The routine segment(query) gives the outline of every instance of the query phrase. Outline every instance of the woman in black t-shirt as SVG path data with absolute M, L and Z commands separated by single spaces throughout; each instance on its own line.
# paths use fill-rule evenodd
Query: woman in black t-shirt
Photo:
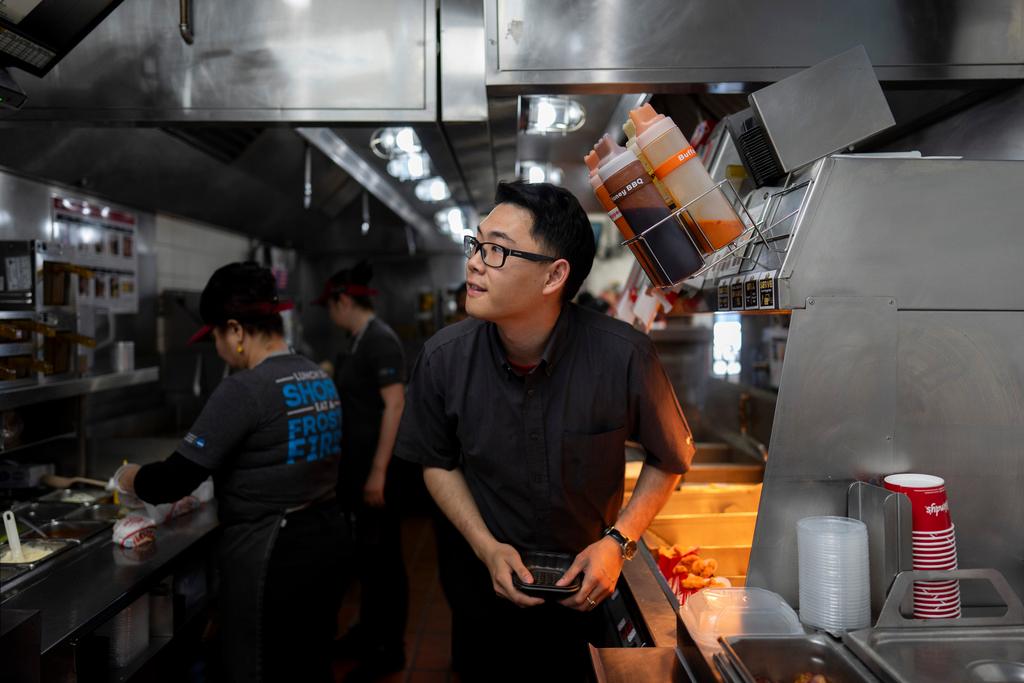
M 373 269 L 364 261 L 352 268 L 339 271 L 329 279 L 316 303 L 325 307 L 333 323 L 352 336 L 350 351 L 338 355 L 334 374 L 343 410 L 342 451 L 338 485 L 338 502 L 351 521 L 357 557 L 356 576 L 361 585 L 359 622 L 338 642 L 337 655 L 361 660 L 360 666 L 352 675 L 355 680 L 368 679 L 405 668 L 404 634 L 408 610 L 408 583 L 401 550 L 400 521 L 392 498 L 394 471 L 389 466 L 404 404 L 405 364 L 401 342 L 393 330 L 375 316 L 372 297 L 378 293 L 369 286 Z
M 205 325 L 192 339 L 192 343 L 212 334 L 218 354 L 235 372 L 220 383 L 187 435 L 168 459 L 147 466 L 123 466 L 117 474 L 118 488 L 154 505 L 179 500 L 212 474 L 221 525 L 219 610 L 223 643 L 223 678 L 232 681 L 332 681 L 331 648 L 340 596 L 337 515 L 333 500 L 341 438 L 341 409 L 338 394 L 329 376 L 310 360 L 292 353 L 284 339 L 281 312 L 292 306 L 279 301 L 273 274 L 254 263 L 234 263 L 216 270 L 202 294 L 199 310 Z

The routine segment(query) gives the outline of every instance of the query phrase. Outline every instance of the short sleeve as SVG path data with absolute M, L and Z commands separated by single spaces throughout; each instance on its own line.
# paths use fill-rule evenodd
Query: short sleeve
M 390 336 L 383 337 L 369 349 L 369 357 L 374 367 L 374 374 L 378 387 L 382 388 L 393 384 L 406 382 L 405 357 L 401 344 L 397 338 Z
M 177 452 L 198 465 L 214 471 L 221 468 L 230 454 L 255 430 L 258 422 L 258 406 L 250 390 L 236 377 L 227 377 L 218 386 L 207 402 L 201 413 L 177 448 Z
M 443 364 L 437 353 L 429 355 L 425 352 L 420 354 L 413 368 L 407 389 L 405 405 L 395 446 L 395 455 L 404 460 L 430 467 L 439 467 L 450 471 L 459 465 L 459 448 L 456 419 L 447 415 L 443 390 Z
M 688 470 L 695 450 L 692 434 L 670 382 L 653 348 L 637 350 L 631 358 L 629 376 L 629 389 L 632 405 L 634 432 L 630 437 L 643 445 L 647 453 L 646 463 L 667 472 L 682 474 Z

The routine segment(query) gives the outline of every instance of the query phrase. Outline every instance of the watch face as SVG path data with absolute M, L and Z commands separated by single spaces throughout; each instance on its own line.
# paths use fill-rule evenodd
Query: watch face
M 626 560 L 631 560 L 636 554 L 638 548 L 636 541 L 629 540 L 623 547 L 623 555 Z

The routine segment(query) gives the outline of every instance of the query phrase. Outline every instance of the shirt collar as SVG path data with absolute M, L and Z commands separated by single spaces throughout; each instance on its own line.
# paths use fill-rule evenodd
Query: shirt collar
M 350 352 L 355 353 L 365 333 L 371 324 L 375 320 L 375 316 L 371 316 L 364 325 L 354 336 Z
M 573 310 L 574 304 L 564 304 L 550 336 L 542 353 L 538 368 L 543 370 L 546 375 L 550 376 L 557 362 L 561 359 L 569 345 L 573 324 Z M 502 344 L 496 323 L 488 323 L 488 336 L 495 361 L 503 369 L 509 373 L 514 373 L 507 360 L 507 354 Z

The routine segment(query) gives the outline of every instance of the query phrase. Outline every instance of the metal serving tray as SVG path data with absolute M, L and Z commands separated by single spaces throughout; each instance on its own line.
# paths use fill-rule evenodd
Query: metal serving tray
M 789 683 L 804 673 L 825 675 L 830 683 L 877 683 L 877 679 L 843 647 L 825 634 L 812 634 L 800 636 L 724 636 L 719 639 L 723 649 L 723 656 L 714 662 L 726 683 L 753 683 L 765 679 L 775 682 Z
M 92 537 L 112 527 L 112 521 L 91 521 L 57 520 L 40 526 L 37 531 L 30 532 L 23 537 L 30 539 L 38 538 L 72 540 L 83 542 Z
M 61 519 L 64 521 L 96 521 L 115 522 L 120 516 L 121 510 L 120 506 L 114 505 L 102 505 L 94 505 L 84 506 L 70 513 Z
M 983 683 L 998 681 L 1002 683 L 1024 682 L 1024 607 L 1002 575 L 993 568 L 942 572 L 907 571 L 899 574 L 875 628 L 846 633 L 844 643 L 886 683 L 948 683 L 952 681 Z M 982 579 L 990 581 L 1006 605 L 1006 613 L 1000 617 L 946 619 L 938 620 L 909 619 L 902 616 L 900 606 L 915 580 L 948 579 Z
M 72 488 L 58 489 L 38 498 L 38 502 L 49 502 L 68 503 L 78 505 L 91 505 L 99 503 L 108 502 L 111 500 L 111 494 L 103 489 L 95 487 L 70 487 Z

